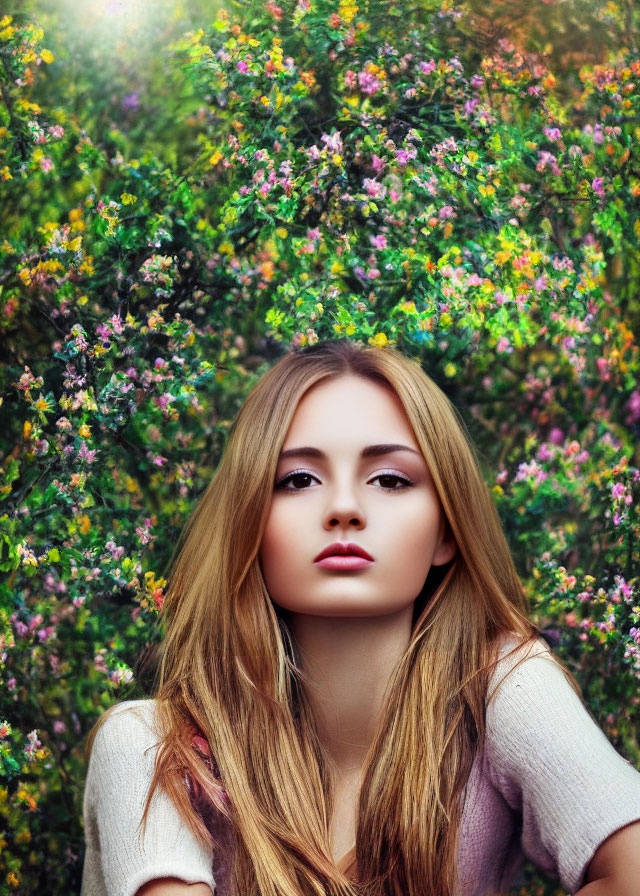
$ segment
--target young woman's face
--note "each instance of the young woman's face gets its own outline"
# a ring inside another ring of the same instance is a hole
[[[431,566],[444,564],[453,558],[456,548],[447,526],[430,475],[400,401],[391,389],[363,377],[348,375],[313,386],[301,399],[287,434],[278,463],[274,491],[259,556],[266,587],[274,603],[297,614],[350,617],[393,614],[411,607],[423,586]],[[349,546],[347,555],[332,556],[335,546]],[[350,553],[359,548],[365,558]],[[329,557],[318,558],[329,549]]]

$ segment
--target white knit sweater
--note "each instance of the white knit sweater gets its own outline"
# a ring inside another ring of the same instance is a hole
[[[526,856],[547,872],[557,876],[570,894],[580,888],[587,865],[600,844],[615,831],[640,817],[640,773],[617,754],[585,709],[545,645],[540,640],[518,666],[523,650],[504,656],[514,645],[507,641],[489,687],[485,749],[476,757],[467,786],[461,823],[459,859],[459,896],[481,896],[506,891]],[[164,792],[156,792],[151,805],[144,843],[140,841],[138,828],[153,770],[159,732],[155,729],[153,699],[123,702],[97,734],[91,754],[84,793],[84,820],[86,844],[81,896],[133,896],[144,883],[158,877],[176,877],[188,883],[205,882],[217,896],[228,896],[226,881],[231,846],[216,855],[199,845]],[[222,818],[214,838],[230,844],[233,836]]]

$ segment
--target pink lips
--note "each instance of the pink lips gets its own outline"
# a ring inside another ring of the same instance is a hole
[[[341,543],[337,542],[330,545],[318,554],[314,562],[326,569],[339,570],[354,570],[366,568],[373,562],[373,558],[363,548],[353,543]]]

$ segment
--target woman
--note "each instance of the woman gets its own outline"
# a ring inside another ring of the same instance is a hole
[[[447,399],[416,363],[387,348],[363,347],[339,339],[288,353],[257,383],[236,418],[218,470],[183,532],[163,606],[166,631],[154,700],[125,702],[104,715],[88,739],[91,756],[83,804],[87,842],[82,896],[209,896],[296,896],[365,893],[369,896],[485,896],[507,889],[525,853],[579,896],[640,894],[640,775],[614,751],[588,715],[563,670],[535,634],[495,508],[461,424]]]

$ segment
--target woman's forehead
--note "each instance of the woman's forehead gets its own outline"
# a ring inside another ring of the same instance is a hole
[[[314,445],[319,448],[324,444],[344,442],[361,442],[368,445],[396,443],[418,448],[414,433],[401,402],[391,387],[369,378],[353,375],[345,375],[317,383],[304,394],[297,407],[283,445],[283,450],[304,445]]]

